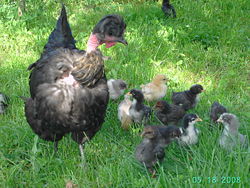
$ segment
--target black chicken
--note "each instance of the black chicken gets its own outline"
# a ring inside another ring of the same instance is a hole
[[[127,44],[123,37],[126,25],[121,17],[117,15],[108,15],[101,19],[94,29],[89,39],[87,47],[87,52],[77,49],[67,19],[66,11],[63,5],[56,27],[49,37],[48,43],[45,45],[43,53],[38,61],[28,67],[32,70],[29,81],[31,97],[25,100],[25,114],[28,122],[35,133],[42,139],[55,142],[55,150],[57,150],[58,141],[62,139],[65,134],[72,133],[72,139],[78,143],[82,157],[84,158],[83,151],[83,144],[94,136],[99,131],[104,120],[106,110],[109,98],[106,76],[105,77],[103,57],[101,51],[96,48],[105,42],[106,47],[111,47],[117,42]]]
[[[146,126],[144,129],[143,133],[140,135],[144,138],[141,143],[137,147],[135,153],[137,160],[144,164],[153,175],[155,174],[154,166],[156,165],[158,161],[160,162],[164,159],[165,155],[165,151],[164,150],[168,144],[169,144],[175,139],[181,136],[181,132],[180,128],[173,126]]]
[[[165,125],[169,125],[167,124],[172,123],[176,125],[177,125],[179,120],[182,119],[186,112],[185,111],[181,106],[176,105],[172,104],[168,104],[168,103],[169,102],[161,100],[163,101],[158,101],[155,106],[155,114],[158,119]]]
[[[182,130],[182,134],[178,141],[182,145],[193,145],[198,143],[198,140],[199,130],[194,126],[196,122],[203,121],[195,114],[186,114],[183,119],[183,125],[181,129]]]
[[[170,3],[169,0],[163,0],[162,5],[162,10],[164,13],[166,17],[170,17],[171,15],[172,13],[173,15],[173,17],[176,18],[176,12],[174,8]]]
[[[220,115],[227,112],[227,109],[219,103],[218,102],[214,102],[211,107],[210,114],[210,119],[214,122],[215,122],[219,119]]]
[[[195,107],[199,100],[198,95],[199,94],[204,91],[203,87],[201,85],[197,84],[196,84],[192,86],[191,86],[190,90],[188,90],[181,92],[174,92],[172,96],[172,100],[175,105],[179,105],[183,107],[183,109],[188,110]]]
[[[142,91],[136,89],[132,89],[129,93],[131,96],[132,94],[133,99],[132,103],[129,109],[129,114],[133,121],[137,123],[141,123],[145,124],[149,119],[150,116],[152,112],[151,108],[143,104],[144,100],[144,97]]]

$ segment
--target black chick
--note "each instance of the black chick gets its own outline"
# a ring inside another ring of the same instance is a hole
[[[109,15],[104,17],[95,27],[88,42],[87,48],[87,52],[76,49],[75,42],[70,29],[67,19],[66,11],[63,5],[56,27],[50,36],[47,44],[45,45],[43,53],[38,61],[28,67],[32,70],[29,81],[31,98],[25,99],[25,114],[28,122],[34,132],[42,139],[55,142],[56,151],[58,142],[66,133],[71,133],[72,139],[78,143],[81,155],[84,159],[83,150],[83,144],[94,136],[100,129],[105,117],[109,96],[107,81],[105,74],[103,58],[102,53],[96,48],[104,42],[109,47],[117,42],[121,42],[126,43],[123,38],[123,34],[126,26],[122,18],[117,15]]]
[[[172,100],[175,105],[181,105],[184,110],[188,110],[195,107],[199,100],[198,94],[199,94],[204,91],[203,87],[200,85],[198,84],[191,86],[190,90],[188,90],[181,92],[173,92],[172,96]]]
[[[163,0],[162,5],[162,10],[167,18],[168,17],[170,17],[173,13],[173,17],[176,18],[176,12],[174,8],[170,3],[169,0]]]
[[[137,123],[146,123],[148,120],[152,112],[151,108],[143,104],[144,100],[144,98],[143,94],[140,90],[134,89],[132,89],[129,93],[132,95],[133,99],[132,104],[129,109],[129,114],[133,121]]]
[[[8,106],[9,101],[9,97],[5,95],[5,94],[0,92],[0,114],[3,114],[6,110]]]
[[[217,122],[218,118],[219,120],[220,115],[227,112],[227,109],[219,103],[218,102],[214,102],[211,107],[210,114],[210,118],[213,122]]]
[[[158,101],[155,106],[155,114],[158,119],[165,125],[169,125],[167,124],[172,123],[176,125],[177,125],[180,119],[182,119],[186,112],[185,111],[181,106],[176,105],[172,104],[168,104],[168,103],[169,102],[161,100],[163,101]]]
[[[136,147],[135,155],[137,160],[146,166],[146,167],[149,171],[154,177],[155,173],[154,166],[156,165],[158,161],[160,162],[164,160],[165,155],[165,151],[164,151],[167,145],[171,143],[174,139],[178,138],[181,134],[181,132],[180,128],[173,126],[167,126],[169,127],[163,126],[146,126],[144,129],[143,133],[141,135],[143,138],[142,142]]]
[[[195,114],[186,114],[183,119],[182,134],[178,141],[182,145],[193,145],[198,143],[198,135],[199,133],[198,129],[194,126],[196,122],[201,121],[203,121]]]

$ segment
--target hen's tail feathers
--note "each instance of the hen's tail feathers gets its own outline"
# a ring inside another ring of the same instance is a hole
[[[64,4],[62,4],[61,14],[57,22],[56,27],[52,32],[49,37],[47,44],[44,47],[44,53],[55,50],[55,49],[60,47],[74,49],[76,48],[75,44],[76,42],[73,37],[72,34],[70,26],[68,22],[66,10]]]

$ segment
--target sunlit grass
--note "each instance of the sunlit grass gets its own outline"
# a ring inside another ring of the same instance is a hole
[[[71,180],[80,187],[196,187],[193,181],[193,177],[202,177],[201,187],[227,187],[232,185],[236,187],[249,187],[249,173],[250,161],[249,154],[244,151],[228,154],[220,149],[216,143],[220,134],[219,130],[210,131],[209,127],[210,123],[208,114],[210,106],[215,100],[225,105],[230,111],[239,117],[241,124],[240,132],[249,136],[250,111],[249,78],[249,22],[248,17],[249,3],[245,0],[234,1],[228,0],[221,1],[211,0],[176,0],[172,2],[177,12],[177,19],[166,19],[161,11],[160,2],[141,0],[88,0],[84,1],[74,0],[65,1],[72,31],[77,41],[77,47],[85,50],[88,37],[95,24],[103,15],[113,13],[122,14],[127,24],[126,38],[129,42],[129,46],[118,45],[110,49],[100,47],[104,54],[113,58],[105,63],[107,78],[121,78],[127,81],[130,88],[138,88],[141,84],[149,82],[153,76],[159,73],[165,73],[170,80],[168,84],[168,92],[165,99],[170,100],[171,92],[187,89],[193,84],[198,83],[203,85],[206,90],[201,96],[200,102],[196,108],[190,111],[198,114],[204,120],[196,125],[201,131],[199,144],[191,148],[182,148],[174,143],[167,148],[165,161],[158,170],[158,177],[152,179],[145,169],[134,159],[134,151],[136,146],[140,141],[139,132],[142,127],[136,127],[129,132],[123,131],[117,118],[117,108],[118,102],[110,102],[105,122],[102,129],[85,148],[88,169],[82,170],[77,144],[67,135],[59,144],[59,150],[56,155],[53,151],[53,144],[36,138],[25,119],[23,102],[18,96],[29,96],[28,78],[30,74],[26,67],[38,59],[60,12],[60,4],[55,1],[35,1],[27,0],[27,13],[19,18],[17,14],[17,6],[15,2],[5,0],[0,5],[0,92],[6,93],[10,98],[10,105],[6,114],[0,116],[0,187],[64,187],[66,181]],[[219,177],[240,177],[240,184],[223,184]],[[213,184],[208,182],[209,177],[218,177],[217,182]],[[152,117],[152,123],[158,122]]]

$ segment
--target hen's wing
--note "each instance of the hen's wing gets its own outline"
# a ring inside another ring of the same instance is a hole
[[[83,56],[80,56],[76,57],[74,64],[73,63],[74,67],[72,71],[72,74],[77,81],[83,86],[91,87],[95,85],[95,84],[99,79],[103,77],[104,73],[104,62],[102,53],[98,50],[94,51],[90,52],[92,53],[87,53]]]

